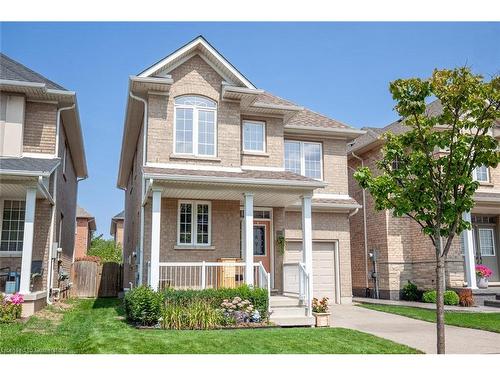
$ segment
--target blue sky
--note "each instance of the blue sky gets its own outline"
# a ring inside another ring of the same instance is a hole
[[[384,126],[397,118],[388,89],[389,82],[397,78],[429,76],[434,68],[449,68],[467,64],[476,72],[487,76],[500,73],[500,23],[2,23],[0,33],[0,49],[4,53],[69,89],[77,92],[90,177],[79,185],[79,204],[96,216],[98,231],[108,235],[110,218],[123,208],[123,192],[116,188],[116,183],[127,91],[128,76],[136,74],[200,34],[204,35],[224,56],[258,87],[356,127],[371,126]]]

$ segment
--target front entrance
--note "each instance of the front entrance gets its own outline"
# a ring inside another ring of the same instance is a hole
[[[479,215],[472,215],[473,233],[473,239],[475,258],[476,264],[483,264],[491,269],[493,272],[489,280],[493,282],[497,282],[500,281],[500,276],[499,274],[500,268],[498,252],[498,228],[497,217],[493,216]]]
[[[254,262],[262,262],[265,269],[269,273],[271,268],[270,265],[270,228],[271,222],[268,220],[254,220]]]

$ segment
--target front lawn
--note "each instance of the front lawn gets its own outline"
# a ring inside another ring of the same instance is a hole
[[[455,312],[445,311],[445,323],[449,325],[483,330],[500,333],[500,313],[484,313],[462,312]],[[363,303],[360,306],[374,310],[400,315],[416,319],[432,322],[436,322],[436,314],[435,310],[412,307]]]
[[[269,354],[288,353],[329,354],[354,353],[358,354],[379,353],[419,353],[415,349],[380,338],[353,330],[338,328],[323,328],[319,329],[301,328],[279,328],[197,331],[171,331],[147,329],[137,329],[129,325],[124,319],[120,301],[116,299],[88,299],[72,301],[66,309],[48,308],[25,323],[0,324],[0,353],[186,353],[237,354],[256,353]]]

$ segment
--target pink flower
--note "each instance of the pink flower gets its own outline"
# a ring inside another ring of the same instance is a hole
[[[476,271],[476,275],[479,277],[485,278],[489,278],[492,274],[493,273],[491,269],[486,266],[482,264],[478,264],[480,265],[476,265],[475,269]]]
[[[16,293],[11,296],[10,297],[10,302],[15,305],[19,305],[23,303],[24,301],[24,299],[22,295],[18,293]]]

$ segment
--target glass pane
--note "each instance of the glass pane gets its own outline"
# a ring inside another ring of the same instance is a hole
[[[265,255],[265,226],[254,226],[254,255],[261,256]]]
[[[175,153],[192,153],[193,151],[192,147],[193,133],[193,109],[176,108],[176,127],[175,132],[176,138]]]
[[[478,234],[479,232],[479,242],[481,255],[489,256],[493,256],[495,254],[494,250],[493,229],[487,228],[480,228]]]
[[[200,110],[198,113],[198,153],[201,155],[206,155],[215,156],[215,111],[210,111]]]
[[[22,251],[24,227],[25,203],[24,201],[20,201],[4,200],[4,211],[2,217],[2,227],[0,251]]]
[[[304,175],[311,178],[320,179],[321,177],[321,145],[312,143],[304,143],[303,147],[304,153],[304,157],[305,171]]]
[[[259,151],[263,152],[265,150],[264,145],[265,140],[264,139],[264,123],[247,122],[243,122],[243,134],[244,150],[251,151]]]
[[[285,170],[299,174],[301,173],[301,168],[300,147],[300,143],[296,142],[286,141],[285,144]]]
[[[197,204],[197,244],[209,244],[209,209],[207,204]]]
[[[175,99],[175,104],[178,105],[194,106],[208,108],[216,108],[216,103],[213,101],[207,98],[196,96],[183,96]]]
[[[179,234],[179,242],[185,244],[191,244],[192,224],[192,204],[182,203],[180,206],[180,211]]]
[[[480,167],[476,167],[475,172],[476,176],[476,180],[479,181],[485,182],[488,181],[488,168],[485,166],[478,166]]]

